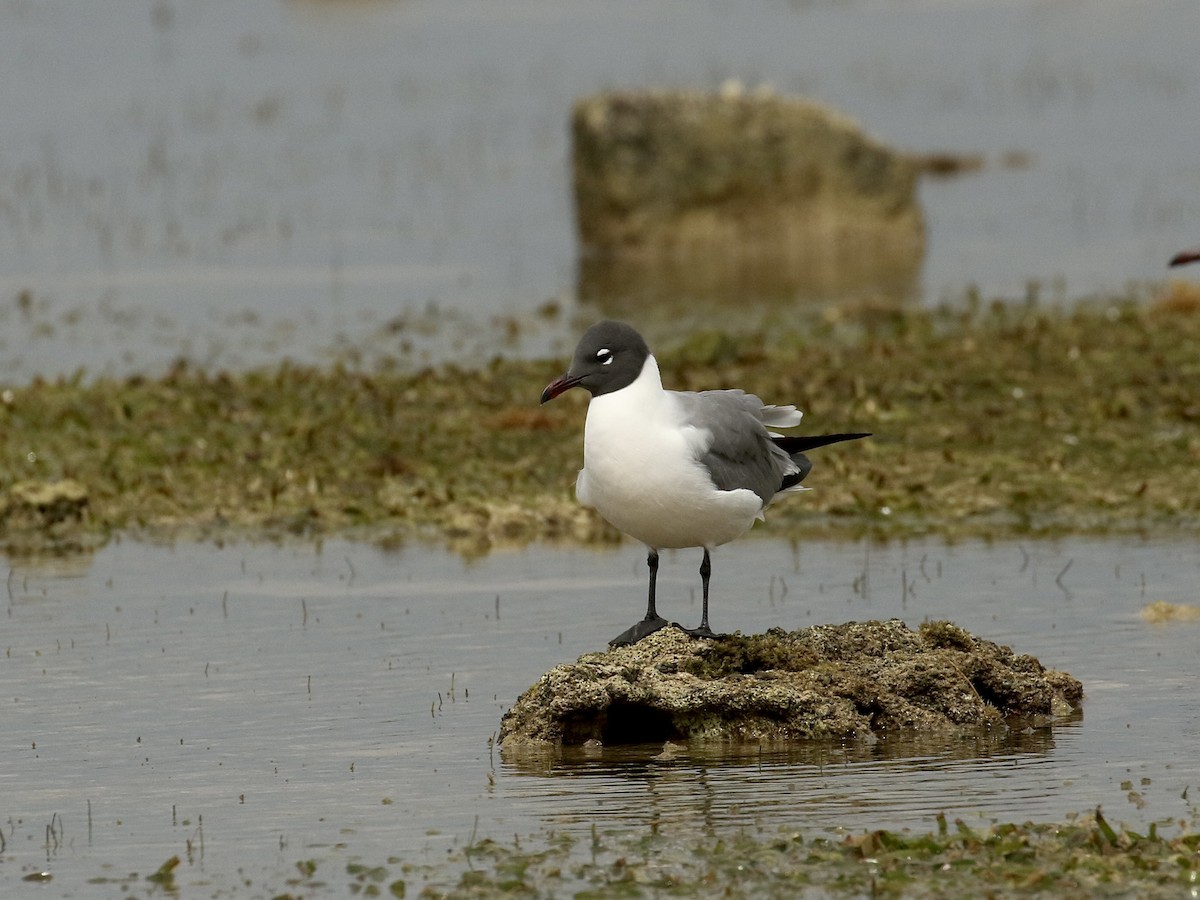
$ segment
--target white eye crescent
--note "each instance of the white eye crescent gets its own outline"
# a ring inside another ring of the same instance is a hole
[[[596,356],[597,360],[603,365],[610,365],[612,362],[614,357],[611,351],[607,348],[602,348],[597,351]]]

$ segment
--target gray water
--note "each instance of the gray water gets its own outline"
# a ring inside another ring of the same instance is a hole
[[[812,746],[765,756],[693,751],[666,765],[648,761],[657,748],[535,765],[507,761],[489,745],[504,711],[546,668],[601,647],[643,612],[645,565],[635,544],[600,550],[533,547],[470,561],[420,543],[389,550],[339,540],[306,546],[114,543],[90,558],[6,566],[0,744],[0,894],[18,897],[26,873],[48,870],[54,897],[108,897],[115,887],[97,880],[153,871],[174,853],[183,858],[176,882],[218,895],[267,896],[280,892],[299,860],[434,863],[475,835],[507,840],[555,829],[579,833],[625,825],[677,836],[763,825],[814,834],[882,827],[932,830],[938,811],[970,822],[1054,820],[1103,805],[1108,818],[1136,827],[1194,816],[1200,773],[1200,623],[1151,626],[1137,614],[1150,601],[1197,602],[1200,562],[1193,543],[1074,539],[1051,543],[787,543],[760,537],[725,547],[714,557],[714,626],[745,631],[898,616],[912,625],[942,617],[1081,678],[1087,691],[1083,715],[1048,729],[987,739]],[[660,575],[661,610],[686,622],[699,617],[695,553],[665,555]]]
[[[987,296],[1023,297],[1030,281],[1051,301],[1159,281],[1171,254],[1200,240],[1200,55],[1194,51],[1200,8],[1193,0],[1050,2],[1039,0],[855,0],[832,2],[620,0],[600,5],[572,0],[405,2],[104,0],[3,0],[0,8],[0,378],[160,371],[179,356],[212,368],[270,364],[285,356],[305,361],[474,360],[499,355],[563,355],[581,324],[605,311],[578,302],[567,123],[573,99],[606,88],[680,87],[715,90],[730,78],[824,101],[856,117],[870,133],[904,150],[982,153],[988,166],[980,175],[923,184],[930,242],[918,295],[926,303],[959,298],[974,284]],[[738,295],[726,325],[745,319],[757,298]],[[1025,155],[1030,165],[1013,169],[998,163],[1009,150]],[[561,310],[555,318],[536,314],[547,302]]]

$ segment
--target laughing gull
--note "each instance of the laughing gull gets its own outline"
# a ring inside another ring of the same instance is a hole
[[[631,644],[669,624],[655,609],[655,589],[660,549],[701,547],[705,551],[700,569],[703,591],[702,621],[697,629],[683,629],[697,637],[717,637],[708,624],[710,550],[747,532],[778,494],[797,491],[813,465],[803,451],[829,444],[870,436],[860,433],[784,437],[768,429],[798,426],[803,414],[794,407],[765,405],[759,398],[739,390],[680,392],[663,389],[657,362],[639,333],[627,324],[606,320],[590,327],[581,338],[567,372],[547,386],[540,397],[543,404],[575,386],[590,392],[584,437],[584,466],[575,482],[578,501],[597,510],[606,521],[648,546],[649,596],[646,617],[609,643],[613,645]]]

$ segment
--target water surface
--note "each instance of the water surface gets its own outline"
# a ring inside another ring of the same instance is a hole
[[[824,101],[858,119],[870,133],[904,150],[984,154],[982,175],[923,185],[929,242],[918,300],[934,303],[978,285],[986,296],[1023,297],[1030,281],[1050,300],[1114,292],[1165,276],[1168,257],[1200,239],[1200,57],[1194,46],[1200,11],[1194,0],[1050,3],[1033,0],[820,0],[816,2],[548,2],[233,2],[5,0],[0,12],[0,377],[161,370],[179,356],[209,367],[239,367],[279,361],[485,359],[495,355],[562,355],[580,325],[607,310],[576,301],[576,247],[570,189],[568,117],[575,98],[608,88],[717,88],[730,79]],[[731,297],[727,326],[749,319],[759,300],[750,289]],[[1030,161],[1017,169],[998,164],[1010,150]],[[563,314],[547,320],[536,313],[549,302]]]
[[[883,827],[932,830],[937,812],[971,821],[1053,820],[1103,804],[1108,818],[1137,827],[1195,815],[1183,791],[1200,789],[1200,642],[1196,625],[1147,626],[1137,612],[1151,601],[1194,602],[1200,564],[1190,543],[1075,539],[1054,543],[788,543],[752,538],[722,549],[714,558],[714,626],[745,631],[896,616],[912,624],[943,617],[1082,679],[1087,693],[1083,715],[1049,729],[985,738],[815,745],[774,753],[691,752],[663,765],[641,750],[537,765],[505,759],[489,745],[504,711],[546,668],[600,647],[642,613],[645,565],[635,545],[599,550],[533,547],[469,561],[420,543],[388,551],[340,540],[305,546],[114,543],[91,558],[6,567],[0,795],[6,849],[0,856],[0,886],[15,895],[26,872],[48,870],[57,896],[105,897],[113,888],[89,880],[152,871],[174,853],[184,858],[177,881],[246,896],[280,892],[298,860],[436,863],[475,834],[505,839],[555,829],[648,828],[678,836],[761,825],[810,833]],[[663,555],[659,608],[684,622],[699,617],[695,553]]]

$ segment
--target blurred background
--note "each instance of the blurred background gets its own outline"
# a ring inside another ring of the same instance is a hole
[[[160,372],[179,358],[210,368],[259,366],[280,360],[406,365],[569,353],[581,324],[605,314],[604,300],[582,292],[571,188],[569,118],[574,100],[601,90],[662,87],[716,90],[731,81],[822,101],[853,117],[874,137],[905,152],[979,157],[979,171],[920,182],[928,240],[918,279],[890,301],[930,305],[996,298],[1066,304],[1090,296],[1146,294],[1164,279],[1171,254],[1200,242],[1200,6],[1193,0],[720,0],[583,3],[576,0],[278,0],[258,3],[172,0],[0,0],[0,379]],[[831,297],[787,297],[781,318],[816,316]],[[713,326],[736,328],[756,299],[750,284],[724,320],[714,311]]]

